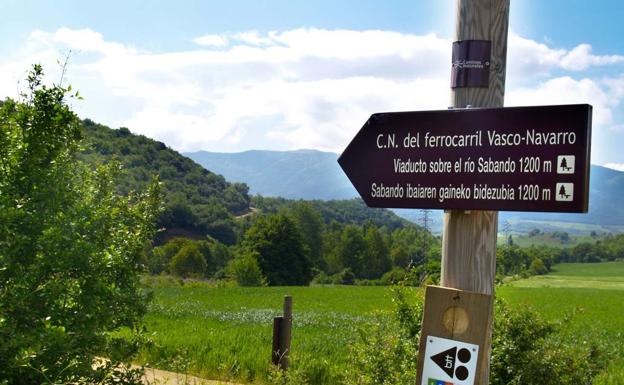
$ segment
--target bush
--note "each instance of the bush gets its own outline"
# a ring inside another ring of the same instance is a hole
[[[345,268],[340,272],[332,276],[333,278],[333,284],[353,285],[355,282],[356,277],[353,271],[349,268]]]
[[[565,340],[554,338],[557,328],[555,324],[544,320],[536,313],[529,309],[514,309],[498,298],[495,305],[495,314],[491,366],[490,371],[491,375],[490,384],[495,385],[505,385],[509,384],[528,385],[536,384],[553,385],[566,385],[591,384],[593,377],[604,364],[596,348],[591,346],[577,346],[571,343],[567,344]]]
[[[333,277],[328,275],[323,271],[313,269],[315,274],[313,279],[311,283],[314,284],[318,284],[322,285],[329,284],[334,284]]]
[[[20,103],[7,99],[0,107],[0,232],[0,383],[16,384],[105,383],[139,383],[139,372],[125,372],[119,364],[129,362],[140,346],[142,339],[138,331],[141,319],[146,312],[148,297],[140,288],[138,274],[142,266],[144,249],[155,233],[154,224],[159,205],[159,185],[154,182],[145,194],[134,194],[124,197],[117,195],[115,180],[119,173],[118,165],[99,166],[94,170],[77,161],[76,154],[82,134],[78,120],[66,103],[68,89],[57,86],[47,87],[42,85],[42,68],[35,65],[28,78],[29,92]],[[96,356],[108,357],[110,362],[95,367]],[[120,338],[118,333],[123,327],[132,338]]]
[[[160,274],[168,270],[172,259],[190,240],[186,238],[177,237],[170,240],[162,246],[154,247],[147,255],[147,267],[149,272],[154,275]]]
[[[495,308],[490,379],[491,385],[568,385],[591,384],[593,377],[604,365],[605,360],[594,346],[581,346],[556,338],[557,326],[544,320],[531,310],[510,308],[501,300],[497,298]],[[360,338],[352,344],[351,355],[352,363],[346,377],[346,383],[350,385],[412,385],[415,381],[422,312],[422,298],[418,296],[412,304],[407,299],[410,289],[403,287],[393,288],[395,308],[393,314],[380,314],[376,321],[360,329]]]
[[[531,264],[529,270],[531,274],[536,275],[543,275],[548,273],[548,270],[544,263],[541,259],[537,258],[531,262]]]
[[[184,278],[191,277],[203,277],[206,270],[206,261],[197,244],[189,242],[176,253],[171,260],[169,266],[170,271],[174,274]]]
[[[389,318],[387,314],[379,314],[374,322],[360,329],[360,338],[352,344],[351,357],[352,363],[345,378],[345,384],[350,385],[413,385],[416,373],[420,327],[422,318],[422,301],[418,300],[412,305],[406,299],[407,291],[403,288],[393,288],[395,308],[394,313]]]
[[[381,280],[382,284],[387,285],[397,284],[405,280],[406,276],[406,271],[404,268],[396,267],[391,270],[383,274],[380,280]]]
[[[242,255],[232,260],[227,268],[229,276],[235,280],[240,286],[262,286],[266,285],[266,280],[261,271],[258,263],[256,254],[251,252],[247,252]]]

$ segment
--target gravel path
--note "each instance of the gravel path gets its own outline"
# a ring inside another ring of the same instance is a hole
[[[188,375],[149,368],[145,368],[145,375],[143,379],[144,384],[149,385],[241,385],[241,384],[203,379]]]

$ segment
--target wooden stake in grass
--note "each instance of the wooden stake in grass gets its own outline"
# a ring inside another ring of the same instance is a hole
[[[292,319],[292,297],[288,295],[284,296],[283,311],[283,316],[274,317],[273,330],[272,363],[282,370],[287,370],[289,365],[289,356],[291,341]]]

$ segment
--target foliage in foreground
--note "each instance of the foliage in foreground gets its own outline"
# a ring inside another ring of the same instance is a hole
[[[560,325],[546,321],[531,309],[513,309],[500,299],[496,299],[494,329],[490,375],[490,384],[495,385],[590,385],[608,360],[594,346],[579,346],[554,338]],[[350,363],[340,382],[349,385],[413,385],[415,380],[423,305],[422,296],[413,301],[408,298],[409,290],[403,287],[394,287],[393,293],[395,308],[392,314],[380,314],[375,322],[360,327],[359,336],[350,349]],[[304,364],[287,375],[273,373],[271,379],[282,385],[299,385],[312,383],[305,372],[311,369]]]
[[[513,309],[500,299],[496,299],[490,375],[490,384],[495,385],[528,385],[537,384],[568,385],[591,384],[593,376],[598,372],[601,366],[601,358],[594,347],[579,347],[549,338],[558,329],[556,324],[545,321],[530,309]],[[370,384],[412,384],[415,377],[404,375],[406,369],[415,374],[416,360],[420,331],[422,304],[420,300],[411,306],[406,300],[401,288],[395,290],[396,309],[392,321],[379,323],[355,345],[354,350],[355,363],[360,368],[357,380],[346,383],[363,385]],[[387,346],[378,351],[375,346]]]
[[[21,384],[94,383],[136,383],[140,372],[120,370],[120,363],[127,362],[140,346],[141,336],[137,332],[130,339],[113,338],[110,333],[121,328],[138,329],[138,323],[146,311],[147,296],[140,290],[137,273],[140,267],[142,250],[154,234],[154,223],[159,207],[158,183],[153,182],[145,194],[120,197],[115,192],[116,166],[99,167],[94,171],[75,160],[82,134],[78,120],[66,103],[71,88],[42,85],[42,67],[35,65],[28,78],[29,93],[22,95],[23,101],[5,100],[0,108],[0,383]],[[95,356],[106,356],[111,360],[94,366]]]

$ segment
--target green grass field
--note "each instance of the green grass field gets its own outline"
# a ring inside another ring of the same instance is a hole
[[[348,361],[348,343],[357,333],[357,327],[375,320],[375,312],[392,309],[391,295],[388,288],[335,286],[319,287],[237,288],[183,287],[163,287],[154,288],[155,300],[146,319],[148,329],[153,333],[154,346],[143,354],[142,361],[152,366],[217,379],[233,379],[243,382],[262,382],[270,360],[271,346],[272,317],[280,314],[283,295],[293,295],[294,313],[292,361],[313,364],[315,383],[333,384]],[[580,344],[594,343],[611,352],[619,352],[620,359],[611,363],[608,370],[597,378],[595,383],[603,385],[624,384],[624,294],[624,262],[617,263],[557,265],[553,274],[513,282],[497,289],[497,293],[514,306],[530,306],[550,320],[561,320],[574,313],[570,322],[563,324],[559,337]]]
[[[382,309],[391,309],[390,289],[378,287],[318,286],[312,287],[218,288],[198,287],[192,288],[182,287],[156,288],[154,302],[146,319],[147,328],[154,333],[155,346],[141,357],[143,362],[158,368],[184,372],[214,379],[235,379],[239,381],[262,380],[267,370],[271,355],[273,317],[281,314],[283,296],[289,293],[293,298],[293,309],[292,362],[314,362],[315,366],[314,378],[320,383],[331,383],[346,362],[349,342],[356,334],[358,326],[374,319],[374,313]]]
[[[580,264],[565,264],[555,265],[553,273],[543,276],[537,276],[513,282],[509,285],[498,289],[498,294],[516,306],[530,306],[550,320],[561,320],[570,314],[575,314],[568,324],[564,324],[559,338],[575,341],[580,344],[593,343],[601,346],[603,350],[610,352],[619,352],[619,360],[612,362],[607,371],[596,380],[595,384],[624,384],[624,262],[613,262],[609,263]]]

